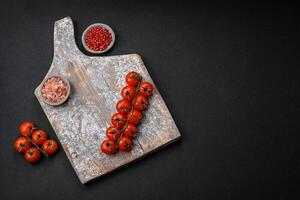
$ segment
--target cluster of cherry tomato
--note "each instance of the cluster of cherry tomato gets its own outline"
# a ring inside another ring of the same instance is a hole
[[[57,151],[58,147],[58,145],[56,141],[52,139],[47,140],[47,133],[43,130],[36,128],[36,127],[33,122],[25,121],[19,127],[19,132],[22,136],[16,139],[14,146],[16,151],[20,153],[24,153],[25,160],[29,162],[30,163],[35,163],[40,160],[41,156],[42,152],[45,156],[52,155]]]
[[[142,114],[145,109],[149,106],[148,99],[153,93],[153,87],[151,83],[147,82],[142,82],[142,77],[136,72],[129,72],[126,76],[125,80],[127,84],[122,90],[120,95],[124,98],[118,102],[116,106],[117,113],[114,114],[111,119],[111,125],[106,131],[106,135],[108,139],[103,141],[100,146],[102,152],[107,154],[111,154],[115,153],[118,149],[122,151],[131,151],[133,142],[130,140],[137,136],[138,132],[137,126],[142,119]]]

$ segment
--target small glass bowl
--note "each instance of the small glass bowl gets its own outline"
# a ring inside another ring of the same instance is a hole
[[[71,89],[69,81],[65,78],[61,76],[55,75],[53,76],[51,76],[43,80],[42,84],[41,85],[40,92],[43,102],[44,102],[49,105],[54,106],[58,106],[64,103],[68,99],[70,95],[70,91]],[[55,78],[53,77],[61,79],[65,84],[66,82],[67,88],[67,93],[65,97],[59,101],[57,102],[52,102],[43,97],[43,95],[42,90],[46,81],[52,78]]]
[[[82,35],[82,43],[85,49],[89,52],[95,54],[100,54],[106,52],[110,49],[111,49],[114,44],[115,40],[115,34],[111,27],[105,24],[101,23],[96,23],[92,24],[86,28]],[[101,51],[95,51],[89,48],[86,43],[85,38],[86,40],[86,35],[89,30],[94,27],[98,27],[96,26],[100,26],[106,29],[110,32],[112,39],[112,40],[108,47],[105,49]]]

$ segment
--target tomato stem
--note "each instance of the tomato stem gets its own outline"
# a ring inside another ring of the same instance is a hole
[[[39,147],[28,135],[25,135],[25,136],[35,147],[47,157],[48,157],[48,154]]]
[[[140,81],[136,87],[135,88],[135,92],[134,97],[131,103],[131,108],[129,113],[133,113],[132,112],[134,109],[133,105],[135,101],[136,97],[138,93],[140,84],[142,80],[140,80]],[[121,138],[123,137],[125,129],[126,129],[132,117],[132,116],[131,114],[130,118],[128,118],[124,126],[121,131],[121,134],[119,138],[116,143],[117,144],[117,148],[118,148],[118,144]]]

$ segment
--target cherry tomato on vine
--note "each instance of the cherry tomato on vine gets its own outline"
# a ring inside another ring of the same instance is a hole
[[[25,137],[19,137],[21,138],[17,138],[15,142],[15,145],[14,146],[17,152],[23,153],[25,152],[30,148],[31,144],[29,140]]]
[[[112,141],[116,142],[119,138],[121,134],[121,130],[120,130],[115,127],[111,126],[112,127],[107,128],[106,133],[107,138]]]
[[[112,125],[118,128],[119,129],[121,129],[125,124],[127,120],[126,116],[122,114],[118,113],[116,113],[112,116],[111,121]]]
[[[50,140],[46,140],[43,144],[42,146],[42,150],[46,152],[49,155],[53,155],[58,149],[58,145],[56,141],[51,139]]]
[[[139,129],[135,128],[137,127],[129,123],[125,129],[124,132],[124,136],[125,136],[131,139],[131,138],[135,138],[137,136],[138,130]]]
[[[146,97],[142,95],[138,95],[135,99],[133,107],[134,107],[134,109],[141,111],[145,110],[148,106],[148,104],[149,104],[147,99]]]
[[[40,129],[39,129],[37,130],[36,130],[33,132],[31,137],[32,141],[38,145],[42,145],[47,139],[47,133],[44,131]]]
[[[123,151],[130,151],[132,148],[132,142],[128,137],[124,136],[120,139],[120,140],[118,144],[118,148]]]
[[[24,156],[27,162],[28,161],[30,163],[34,163],[40,160],[41,156],[41,154],[39,150],[35,147],[32,147],[30,148],[26,151]]]
[[[142,119],[142,113],[140,111],[136,110],[132,110],[132,111],[128,113],[127,117],[129,121],[129,123],[134,124],[132,125],[137,125]]]
[[[19,132],[20,134],[26,136],[24,135],[31,136],[33,132],[36,128],[34,124],[34,123],[27,121],[23,122],[19,127]]]
[[[135,87],[139,84],[142,79],[142,77],[136,72],[129,72],[126,76],[125,78],[126,82],[129,86]]]
[[[126,115],[131,109],[131,104],[128,100],[124,99],[120,100],[116,105],[116,108],[119,113]]]
[[[127,86],[123,88],[121,92],[122,97],[130,102],[134,99],[135,95],[135,88],[130,86]]]
[[[102,152],[106,154],[112,154],[116,152],[116,146],[115,142],[114,142],[110,140],[105,140],[101,143],[100,147]]]
[[[139,90],[139,94],[147,97],[151,96],[153,92],[153,85],[151,83],[147,82],[142,82],[140,85]]]

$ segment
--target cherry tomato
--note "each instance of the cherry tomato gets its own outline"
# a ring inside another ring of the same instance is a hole
[[[115,142],[114,142],[110,140],[105,140],[101,143],[100,147],[102,152],[106,154],[112,154],[116,152],[116,146]]]
[[[135,128],[137,127],[129,123],[125,129],[124,132],[124,136],[128,137],[129,138],[133,138],[137,136],[138,130],[139,129]]]
[[[132,148],[132,142],[128,137],[124,136],[120,139],[120,140],[118,144],[118,148],[123,151],[130,151]]]
[[[142,119],[142,114],[141,112],[137,110],[132,110],[134,111],[129,112],[127,116],[127,117],[129,121],[129,123],[134,124],[132,125],[137,125]]]
[[[124,115],[119,113],[116,113],[112,116],[111,121],[112,125],[118,128],[119,129],[121,129],[125,124],[127,119],[125,115],[124,117]]]
[[[30,163],[34,163],[40,160],[41,156],[41,154],[39,150],[36,147],[32,147],[28,149],[25,153],[25,157],[26,161],[28,161]]]
[[[37,130],[36,130],[33,132],[31,137],[32,141],[38,145],[42,145],[47,139],[47,133],[44,131],[40,129],[39,129]]]
[[[121,92],[121,94],[123,98],[128,100],[130,102],[134,99],[135,95],[135,88],[130,86],[127,86],[123,88]]]
[[[135,100],[133,105],[134,109],[141,111],[145,110],[148,106],[148,104],[149,104],[147,99],[146,97],[142,95],[138,95],[135,99]]]
[[[15,142],[15,145],[14,145],[17,152],[23,153],[27,151],[30,148],[31,144],[29,140],[25,137],[19,137],[21,138],[17,138]]]
[[[23,135],[31,136],[33,132],[36,128],[35,126],[32,122],[26,121],[22,123],[19,127],[19,133]]]
[[[45,151],[48,155],[52,155],[57,151],[58,147],[58,145],[56,141],[51,139],[50,140],[46,140],[43,144],[42,146],[42,150]]]
[[[121,100],[116,104],[116,108],[119,113],[126,115],[131,109],[131,105],[128,100],[124,99],[122,100]]]
[[[139,90],[139,94],[147,97],[151,96],[153,92],[153,85],[151,83],[147,82],[142,82],[140,85]]]
[[[125,78],[126,82],[129,86],[135,87],[139,84],[142,79],[140,75],[136,72],[129,72],[126,76]]]
[[[116,142],[119,138],[121,134],[121,131],[119,130],[115,127],[112,126],[110,127],[106,130],[106,135],[109,140]]]

